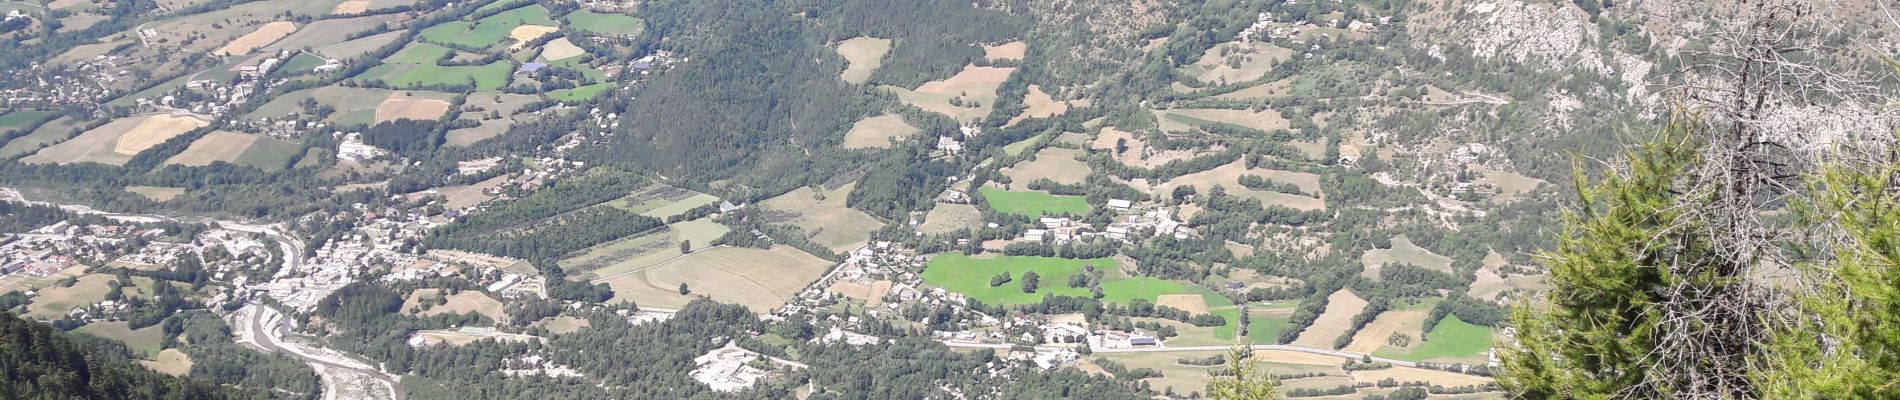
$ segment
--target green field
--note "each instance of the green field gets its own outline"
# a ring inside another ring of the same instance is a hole
[[[516,0],[503,0],[499,1],[495,1],[484,5],[476,10],[477,14],[494,10],[511,8],[531,3],[530,1]]]
[[[9,130],[27,128],[44,117],[55,113],[50,111],[12,111],[0,115],[0,133]]]
[[[280,75],[293,75],[309,73],[315,68],[324,64],[325,60],[319,57],[305,53],[299,53],[288,61],[282,66],[275,70],[274,73]]]
[[[1005,213],[1033,217],[1049,214],[1087,214],[1091,208],[1084,198],[1079,196],[1061,196],[1038,192],[1027,192],[1009,191],[984,186],[980,192],[992,209]]]
[[[373,123],[376,107],[391,95],[391,91],[384,89],[331,86],[303,90],[277,96],[267,103],[247,114],[245,118],[282,118],[289,114],[307,115],[306,110],[300,104],[306,99],[314,99],[320,104],[334,108],[335,112],[324,120],[344,125],[367,125]]]
[[[1435,326],[1427,336],[1427,340],[1416,349],[1408,353],[1386,349],[1375,352],[1374,356],[1409,361],[1452,360],[1463,360],[1467,361],[1482,360],[1484,353],[1493,347],[1492,328],[1469,324],[1452,315],[1448,315]]]
[[[638,35],[643,29],[644,24],[642,20],[623,14],[610,14],[596,13],[585,10],[580,10],[569,14],[564,18],[572,27],[578,30],[594,33],[629,36]]]
[[[380,80],[393,89],[425,89],[430,85],[450,85],[474,83],[476,90],[485,91],[496,90],[507,84],[508,76],[513,71],[513,64],[505,61],[498,61],[490,64],[479,66],[456,66],[448,67],[432,65],[388,64],[377,65],[364,72],[357,80],[361,81]]]
[[[1297,302],[1287,301],[1268,306],[1250,305],[1248,336],[1255,344],[1273,344],[1277,343],[1279,332],[1286,327],[1292,309],[1297,306]],[[1277,316],[1268,316],[1265,311],[1280,311]]]
[[[1005,153],[1012,156],[1019,155],[1034,145],[1044,137],[1039,135],[1018,141],[1005,146],[1003,149]]]
[[[538,5],[531,5],[510,10],[490,16],[474,23],[463,21],[452,21],[429,27],[421,32],[421,39],[436,43],[481,48],[489,47],[508,39],[508,33],[516,27],[524,24],[554,26],[559,26],[559,22],[551,20],[546,9]]]
[[[164,334],[161,326],[155,325],[131,331],[126,321],[113,321],[111,322],[95,322],[82,326],[74,331],[98,337],[121,342],[134,352],[145,358],[151,358],[161,350],[161,340]]]
[[[298,154],[302,149],[300,144],[272,138],[261,138],[253,142],[251,146],[238,156],[234,163],[240,165],[250,166],[269,171],[275,171],[283,169],[288,165],[292,157]]]
[[[39,127],[27,134],[6,141],[4,146],[0,146],[0,157],[10,157],[35,151],[47,145],[69,138],[72,129],[80,126],[84,122],[74,120],[69,117],[62,116]]]
[[[1103,302],[1125,304],[1134,299],[1154,301],[1159,295],[1210,292],[1192,285],[1149,277],[1124,277],[1119,275],[1116,261],[1107,258],[1082,260],[1042,257],[1012,256],[1000,256],[977,258],[957,253],[945,253],[934,256],[922,274],[923,281],[989,304],[1027,304],[1040,302],[1045,294],[1090,298],[1091,292],[1086,288],[1070,288],[1067,284],[1069,277],[1082,272],[1084,265],[1093,265],[1100,271],[1107,271],[1101,286],[1105,295]],[[1039,286],[1033,294],[1022,292],[1022,273],[1034,270],[1039,276]],[[1007,271],[1012,277],[1012,282],[993,287],[989,285],[990,278]],[[1213,296],[1206,298],[1210,307],[1233,306],[1224,297]]]
[[[549,97],[556,100],[573,102],[592,99],[611,87],[611,85],[604,83],[598,83],[569,89],[562,89],[548,92]]]
[[[582,61],[585,57],[575,57],[547,63],[552,67],[573,70],[582,74],[586,79],[597,82],[605,80],[605,75],[597,69],[587,65]]]
[[[432,65],[454,50],[443,46],[424,42],[412,42],[397,52],[383,59],[383,63],[404,64],[419,64]]]

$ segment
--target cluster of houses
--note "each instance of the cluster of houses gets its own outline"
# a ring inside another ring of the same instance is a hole
[[[286,49],[275,53],[263,55],[241,63],[237,68],[238,75],[231,80],[199,79],[187,81],[182,90],[201,92],[202,96],[188,96],[188,98],[204,100],[196,103],[188,102],[176,95],[169,94],[157,99],[136,98],[137,104],[148,111],[187,111],[202,115],[221,116],[243,103],[263,84],[266,88],[276,85],[266,77],[297,54]]]
[[[252,290],[266,292],[286,305],[301,310],[309,310],[316,302],[335,290],[354,281],[364,266],[377,265],[402,266],[418,265],[418,256],[408,252],[435,224],[416,211],[405,212],[387,208],[380,213],[358,204],[354,213],[341,211],[333,215],[316,214],[305,218],[327,218],[333,220],[355,220],[358,227],[355,231],[333,238],[314,250],[314,256],[290,269],[280,269],[271,281],[257,286]]]
[[[904,303],[927,298],[926,292],[920,290],[922,279],[914,271],[920,270],[929,259],[897,243],[886,241],[875,241],[847,253],[847,259],[831,272],[814,282],[799,294],[798,298],[779,309],[778,314],[784,316],[805,312],[808,307],[820,307],[838,302],[848,294],[835,291],[839,283],[879,289],[872,293],[866,303],[893,311],[897,309],[897,302],[883,302],[884,297],[894,298]],[[872,309],[873,316],[884,311]],[[722,203],[720,208],[725,209],[731,203]],[[939,287],[939,295],[945,295]],[[959,294],[955,301],[961,302]],[[731,205],[736,209],[743,206]]]
[[[75,265],[78,259],[106,259],[111,251],[107,248],[116,246],[133,236],[148,237],[162,236],[166,231],[159,229],[145,229],[127,225],[76,225],[62,221],[24,233],[0,236],[0,275],[19,273],[34,276],[47,276]]]
[[[1196,235],[1195,230],[1173,219],[1173,209],[1168,207],[1157,207],[1119,216],[1099,231],[1092,225],[1066,217],[1043,217],[1038,220],[1039,228],[1026,229],[1022,235],[1022,240],[1032,242],[1052,242],[1059,245],[1079,240],[1102,237],[1127,243],[1148,236],[1171,236],[1181,240]],[[1112,210],[1125,213],[1136,211],[1132,202],[1128,200],[1113,199],[1108,202],[1108,207]]]
[[[119,94],[108,85],[130,76],[133,70],[122,64],[121,56],[101,56],[79,61],[71,66],[53,66],[36,63],[21,71],[11,71],[11,76],[5,79],[9,88],[0,89],[0,108],[56,110],[74,104],[92,105]]]

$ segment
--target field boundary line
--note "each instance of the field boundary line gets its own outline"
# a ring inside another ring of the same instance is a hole
[[[590,284],[598,284],[605,283],[605,281],[645,271],[654,268],[660,267],[678,260],[685,257],[702,252],[720,248],[733,247],[729,245],[717,245],[710,247],[701,249],[679,255],[664,261],[630,271],[590,280]]]

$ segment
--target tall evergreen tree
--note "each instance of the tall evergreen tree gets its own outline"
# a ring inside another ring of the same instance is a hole
[[[1721,272],[1728,260],[1713,250],[1705,220],[1688,214],[1712,199],[1682,187],[1696,168],[1702,149],[1698,122],[1679,121],[1666,127],[1657,139],[1626,155],[1627,168],[1614,170],[1593,184],[1578,176],[1578,206],[1564,216],[1555,251],[1541,257],[1549,270],[1550,292],[1515,310],[1516,343],[1499,346],[1507,372],[1499,380],[1504,387],[1527,398],[1665,398],[1691,393],[1723,392],[1737,389],[1698,387],[1707,382],[1729,382],[1737,379],[1709,379],[1717,374],[1739,378],[1746,372],[1723,367],[1730,358],[1749,353],[1745,346],[1710,355],[1724,359],[1697,364],[1681,363],[1658,348],[1685,337],[1702,344],[1713,343],[1730,322],[1714,319],[1689,325],[1669,318],[1690,318],[1679,312],[1683,304],[1698,304],[1722,296],[1741,282]]]
[[[1229,352],[1225,358],[1228,360],[1227,372],[1232,372],[1215,378],[1208,384],[1208,397],[1217,400],[1264,400],[1278,398],[1277,389],[1277,380],[1262,367],[1257,359],[1253,358],[1249,347],[1241,344],[1235,344],[1229,347]]]
[[[1829,232],[1825,261],[1799,264],[1801,271],[1818,283],[1812,293],[1797,296],[1799,317],[1773,332],[1769,352],[1758,364],[1754,377],[1767,398],[1900,398],[1900,353],[1900,301],[1900,192],[1893,178],[1900,175],[1900,164],[1890,162],[1870,172],[1844,167],[1832,167],[1818,178],[1812,204],[1797,204],[1800,220],[1809,225],[1825,225],[1816,231]]]

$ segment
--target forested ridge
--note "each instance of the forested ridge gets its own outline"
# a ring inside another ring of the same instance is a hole
[[[0,379],[0,397],[15,399],[173,399],[183,400],[269,398],[251,392],[186,378],[170,377],[133,364],[124,346],[111,342],[87,341],[96,345],[89,347],[50,326],[24,319],[10,311],[0,310]]]

